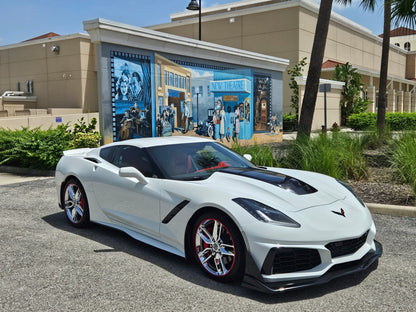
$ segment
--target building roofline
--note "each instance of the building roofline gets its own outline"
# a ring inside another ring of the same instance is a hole
[[[233,3],[202,9],[202,21],[208,22],[226,18],[230,18],[247,15],[255,13],[260,13],[278,9],[291,8],[298,6],[318,14],[319,12],[319,5],[311,0],[290,0],[286,1],[278,0],[246,0]],[[168,23],[159,24],[145,27],[148,29],[158,30],[163,31],[164,28],[168,28],[185,25],[195,24],[199,22],[197,11],[189,11],[187,12],[176,13],[170,15],[171,19],[175,19]],[[382,38],[372,33],[369,29],[364,27],[333,11],[331,13],[331,22],[339,24],[354,31],[359,33],[376,42],[381,46],[382,42]],[[407,51],[406,51],[390,43],[390,47],[406,55]]]
[[[380,77],[380,73],[375,71],[373,71],[366,69],[357,67],[352,64],[353,68],[356,68],[358,73],[361,74],[368,75],[366,76],[371,76],[379,78]],[[389,80],[393,80],[402,83],[409,84],[415,86],[416,86],[416,81],[415,81],[408,79],[390,75],[388,75],[387,78]],[[331,67],[333,68],[322,68],[321,72],[329,72],[334,71],[335,67]]]
[[[319,5],[311,0],[290,0],[286,1],[278,0],[247,0],[206,8],[202,8],[202,19],[208,21],[257,13],[266,12],[275,9],[287,8],[299,6],[317,13],[319,12]],[[160,29],[179,25],[198,23],[198,11],[184,11],[186,12],[175,13],[170,15],[172,21],[168,23],[164,23],[146,27],[151,29],[156,28]],[[345,26],[360,32],[378,38],[378,36],[374,35],[370,30],[346,18],[339,14],[332,11],[331,16],[331,20],[340,23]]]
[[[76,33],[74,34],[64,35],[45,38],[40,39],[36,39],[28,41],[25,41],[18,43],[1,46],[0,45],[0,50],[4,50],[8,49],[17,48],[34,45],[46,43],[55,42],[64,40],[68,40],[77,38],[90,39],[90,35],[83,33]]]
[[[91,20],[84,21],[84,30],[88,31],[91,37],[91,43],[105,42],[115,44],[150,50],[155,50],[157,47],[157,52],[161,52],[175,54],[203,59],[208,59],[221,62],[250,67],[276,71],[284,71],[289,64],[289,60],[272,56],[252,52],[212,43],[170,34],[149,29],[125,24],[99,18]]]

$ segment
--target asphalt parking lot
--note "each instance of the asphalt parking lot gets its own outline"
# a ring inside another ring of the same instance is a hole
[[[0,186],[0,311],[222,311],[416,311],[416,218],[374,215],[378,232],[377,239],[383,243],[384,254],[379,263],[378,269],[367,274],[360,274],[342,278],[321,286],[273,295],[262,294],[233,284],[219,284],[207,278],[195,266],[191,266],[183,259],[133,240],[125,234],[99,225],[93,225],[86,229],[75,229],[68,224],[62,211],[58,208],[53,178]]]

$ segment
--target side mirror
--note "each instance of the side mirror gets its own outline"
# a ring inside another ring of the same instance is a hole
[[[244,154],[243,157],[250,162],[251,162],[252,158],[253,157],[249,154]]]
[[[147,179],[140,171],[133,167],[123,167],[119,169],[119,176],[122,177],[127,177],[136,178],[140,183],[144,185],[148,184],[148,180]]]

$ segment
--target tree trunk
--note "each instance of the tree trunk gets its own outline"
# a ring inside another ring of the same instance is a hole
[[[382,52],[380,72],[379,89],[377,108],[378,108],[377,115],[377,128],[381,138],[383,137],[385,132],[385,125],[386,103],[386,90],[388,70],[388,66],[390,43],[390,38],[391,16],[391,0],[384,0],[384,24],[383,35]]]
[[[310,136],[317,95],[319,86],[319,82],[323,60],[329,24],[332,7],[332,0],[321,0],[318,16],[313,45],[310,64],[305,89],[305,93],[303,98],[297,137]]]

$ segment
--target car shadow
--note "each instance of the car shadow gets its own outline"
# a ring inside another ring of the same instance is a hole
[[[265,304],[273,304],[304,300],[319,297],[347,288],[359,285],[368,275],[372,270],[354,274],[337,279],[325,284],[273,294],[269,294],[243,287],[237,283],[220,283],[210,279],[201,271],[197,265],[191,264],[183,258],[164,251],[136,240],[123,232],[116,229],[93,223],[85,228],[75,228],[68,223],[63,212],[58,212],[41,218],[48,224],[60,230],[86,238],[108,247],[109,248],[96,249],[90,251],[95,253],[110,252],[123,252],[158,266],[182,279],[197,285],[237,296],[243,297],[258,301]]]

